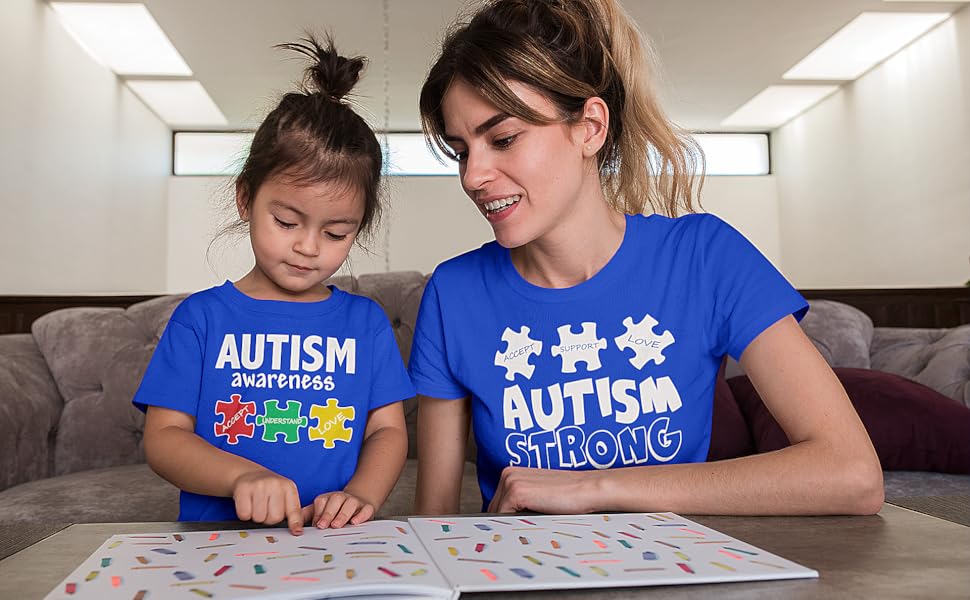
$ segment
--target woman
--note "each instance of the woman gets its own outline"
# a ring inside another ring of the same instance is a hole
[[[457,513],[465,444],[470,420],[476,437],[483,508],[491,512],[670,511],[711,514],[872,514],[882,506],[881,467],[865,430],[838,381],[797,324],[808,304],[748,241],[716,217],[693,213],[699,186],[694,176],[692,141],[666,121],[649,84],[646,46],[631,19],[614,0],[495,0],[448,36],[421,92],[420,108],[427,137],[459,162],[461,186],[493,228],[496,241],[438,266],[425,291],[413,343],[410,370],[419,395],[417,513]],[[785,450],[707,464],[715,376],[724,353],[738,358],[793,445]]]

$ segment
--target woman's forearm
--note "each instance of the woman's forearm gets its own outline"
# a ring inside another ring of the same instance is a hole
[[[465,451],[469,429],[470,400],[447,400],[419,397],[418,422],[418,468],[415,504],[415,514],[457,514],[460,509],[460,497],[465,458]]]
[[[637,511],[670,511],[695,514],[767,515],[872,514],[879,510],[883,501],[882,472],[864,457],[855,460],[840,453],[838,448],[810,440],[776,451],[718,462],[622,468],[592,474],[588,487],[596,510]]]

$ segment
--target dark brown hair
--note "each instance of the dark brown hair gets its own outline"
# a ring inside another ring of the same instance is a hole
[[[383,156],[381,147],[373,131],[345,100],[358,81],[366,62],[364,57],[345,58],[337,53],[332,39],[328,35],[323,46],[311,35],[298,42],[281,44],[276,47],[297,52],[311,59],[312,63],[305,71],[300,91],[285,94],[277,106],[265,119],[255,133],[249,154],[235,182],[236,188],[250,204],[263,182],[272,176],[286,176],[290,182],[305,183],[338,182],[363,192],[365,205],[358,236],[367,239],[377,227],[382,211],[380,179]]]
[[[650,48],[633,21],[615,0],[491,0],[475,13],[470,22],[456,24],[447,36],[423,86],[419,103],[422,125],[429,142],[447,155],[453,155],[444,141],[445,127],[441,106],[442,99],[454,79],[462,79],[503,112],[531,123],[578,122],[587,99],[600,96],[609,108],[608,136],[598,155],[600,178],[607,198],[618,211],[634,214],[650,210],[675,217],[680,211],[693,212],[704,177],[694,177],[704,158],[695,140],[667,120],[649,80],[653,61]],[[545,117],[526,105],[508,88],[508,81],[522,82],[543,94],[556,106],[559,113],[553,120]]]

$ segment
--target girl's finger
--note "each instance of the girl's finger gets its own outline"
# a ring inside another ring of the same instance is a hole
[[[339,491],[327,496],[327,500],[317,526],[321,528],[326,528],[330,527],[334,518],[340,510],[347,496]]]
[[[251,495],[246,493],[235,494],[234,497],[237,517],[243,521],[249,521],[252,517],[252,505],[253,507]]]
[[[301,511],[304,524],[309,523],[307,522],[313,523],[314,511],[314,505],[313,504],[302,507]]]
[[[285,516],[290,532],[294,535],[301,535],[303,531],[304,520],[298,492],[295,485],[287,486],[283,500]]]
[[[313,506],[313,514],[311,522],[312,525],[323,528],[324,526],[320,524],[323,515],[325,511],[327,502],[329,498],[330,494],[316,496]]]
[[[331,523],[331,527],[340,528],[347,524],[360,507],[362,502],[352,495],[348,495],[339,511],[336,515]]]
[[[364,503],[357,512],[350,520],[350,523],[356,525],[367,521],[373,518],[375,511],[374,506],[368,503]]]

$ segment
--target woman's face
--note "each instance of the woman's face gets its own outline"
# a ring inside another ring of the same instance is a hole
[[[442,102],[446,141],[459,159],[459,169],[462,187],[491,225],[498,243],[507,248],[516,248],[543,237],[563,224],[581,198],[588,173],[584,172],[584,127],[560,122],[544,125],[533,124],[502,112],[462,79],[456,79],[447,90]],[[522,101],[544,116],[554,118],[558,116],[554,105],[543,95],[523,83],[511,81],[508,86]]]

